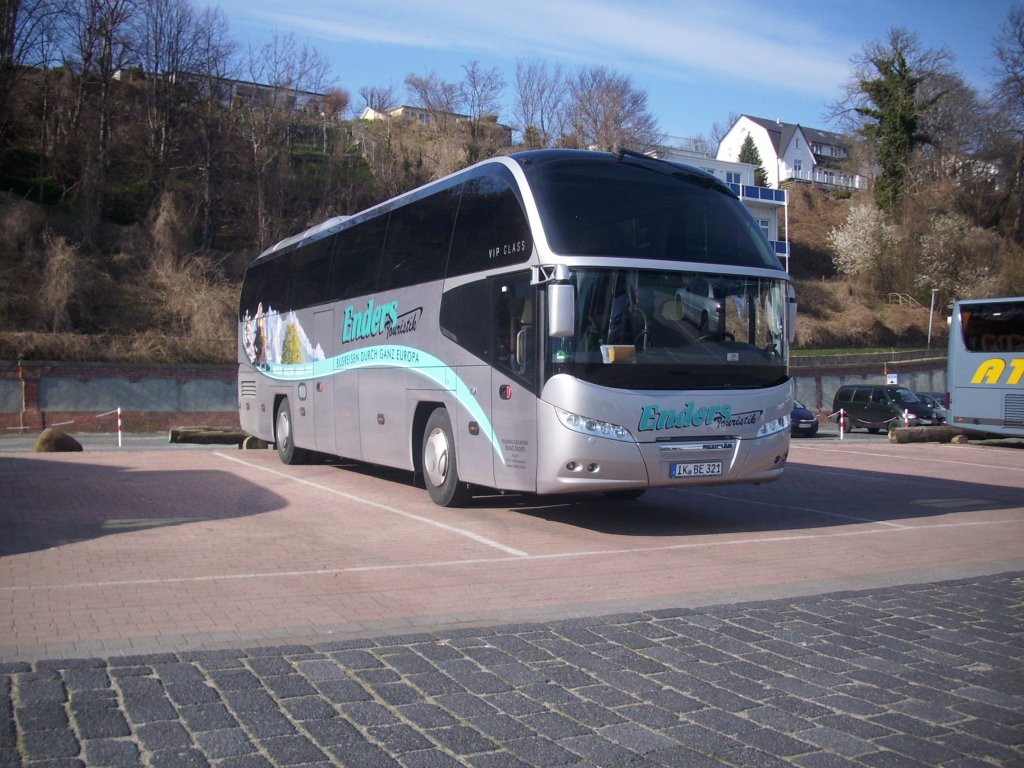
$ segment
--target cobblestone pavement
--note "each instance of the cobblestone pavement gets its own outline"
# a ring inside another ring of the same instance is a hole
[[[0,766],[223,766],[314,765],[435,767],[562,766],[1024,766],[1024,572],[964,580],[693,609],[656,611],[534,624],[458,630],[322,644],[6,664],[0,667]]]

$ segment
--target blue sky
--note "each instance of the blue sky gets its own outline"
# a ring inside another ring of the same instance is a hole
[[[1008,0],[604,0],[344,0],[220,0],[234,37],[243,43],[263,44],[276,35],[294,34],[297,40],[314,46],[332,63],[331,84],[349,91],[355,106],[360,86],[393,86],[400,100],[407,101],[404,80],[408,73],[423,75],[433,72],[447,81],[461,81],[464,64],[477,59],[485,68],[496,67],[505,76],[510,96],[516,59],[533,59],[561,65],[567,71],[601,64],[629,77],[648,93],[650,109],[663,131],[672,136],[710,135],[713,123],[727,123],[730,114],[740,113],[827,129],[836,127],[826,121],[827,106],[838,98],[851,73],[850,59],[868,42],[887,39],[889,28],[901,27],[917,33],[924,48],[947,47],[955,57],[954,69],[984,95],[992,84],[993,40],[1014,4]],[[500,119],[512,122],[511,110],[505,108]]]

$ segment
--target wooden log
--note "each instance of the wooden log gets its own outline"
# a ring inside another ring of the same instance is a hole
[[[955,427],[938,425],[934,426],[899,427],[889,430],[889,439],[891,443],[898,444],[930,442],[940,442],[944,443],[953,441],[953,438],[966,435],[965,431]]]
[[[169,443],[209,444],[233,444],[241,446],[244,440],[248,437],[247,433],[237,429],[208,427],[181,427],[169,429]]]

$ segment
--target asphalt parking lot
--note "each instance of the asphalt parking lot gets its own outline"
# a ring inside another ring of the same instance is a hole
[[[794,441],[786,477],[770,485],[655,491],[636,502],[492,495],[458,511],[436,508],[403,474],[345,463],[283,468],[270,451],[87,450],[75,455],[0,454],[0,593],[5,617],[0,625],[0,765],[332,765],[1024,765],[1024,452],[976,446],[890,445],[884,438],[843,440],[825,436]]]

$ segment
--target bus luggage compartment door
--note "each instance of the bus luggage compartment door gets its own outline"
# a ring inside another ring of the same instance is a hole
[[[334,376],[325,376],[316,380],[314,384],[313,409],[315,428],[315,440],[317,450],[327,453],[335,453],[336,445],[335,426],[336,422],[334,396]],[[320,343],[328,357],[333,353],[329,343],[334,338],[333,329],[334,310],[327,310],[314,313],[314,334],[313,339]]]

